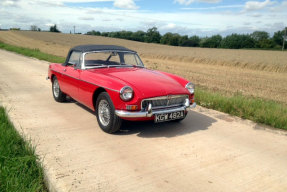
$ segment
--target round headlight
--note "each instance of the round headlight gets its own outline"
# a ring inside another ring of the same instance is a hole
[[[194,93],[195,86],[193,85],[195,84],[193,84],[190,82],[186,84],[185,88],[189,90],[188,91],[192,94]]]
[[[127,86],[123,87],[120,91],[120,96],[122,100],[127,101],[131,100],[133,98],[134,92],[133,94],[133,89],[131,87]]]

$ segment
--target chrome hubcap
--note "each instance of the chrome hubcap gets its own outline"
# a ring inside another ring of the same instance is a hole
[[[99,119],[102,125],[107,126],[109,124],[110,120],[110,107],[107,101],[105,100],[101,100],[99,103],[98,107],[98,111]]]
[[[57,79],[55,79],[53,85],[53,91],[54,95],[56,98],[60,96],[59,95],[60,89],[59,84]]]

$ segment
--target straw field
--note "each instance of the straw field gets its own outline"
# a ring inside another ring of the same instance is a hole
[[[167,71],[185,77],[196,84],[209,90],[223,93],[227,95],[236,94],[258,97],[270,100],[278,101],[287,104],[287,52],[275,51],[253,50],[236,50],[220,49],[194,48],[176,47],[164,45],[143,43],[139,42],[104,37],[80,35],[43,32],[17,31],[0,31],[0,41],[10,44],[30,48],[37,48],[44,52],[55,55],[65,57],[69,49],[73,46],[81,44],[111,44],[124,46],[138,52],[147,68]]]

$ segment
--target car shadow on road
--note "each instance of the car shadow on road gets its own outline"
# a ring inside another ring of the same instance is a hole
[[[144,121],[136,122],[128,121],[124,121],[121,128],[119,132],[113,134],[115,135],[122,136],[126,135],[137,134],[137,136],[145,138],[164,137],[173,137],[183,135],[202,130],[205,130],[214,123],[216,122],[216,119],[210,117],[206,115],[194,111],[190,111],[187,116],[183,121],[179,122],[170,121],[170,122],[159,123],[155,123],[152,121]],[[89,112],[95,115],[93,111],[85,106],[75,101],[75,104]]]
[[[190,111],[187,116],[183,121],[179,122],[173,122],[175,121],[161,123],[147,122],[129,122],[125,121],[122,126],[121,131],[115,134],[120,135],[138,134],[137,135],[137,136],[145,138],[164,137],[173,137],[192,133],[201,130],[205,130],[215,122],[217,120],[210,117],[194,111]]]

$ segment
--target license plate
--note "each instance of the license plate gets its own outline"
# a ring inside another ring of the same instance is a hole
[[[155,117],[154,121],[157,123],[157,122],[161,122],[173,120],[178,119],[184,118],[184,111],[179,111],[177,112],[166,113],[160,114],[156,114]]]

